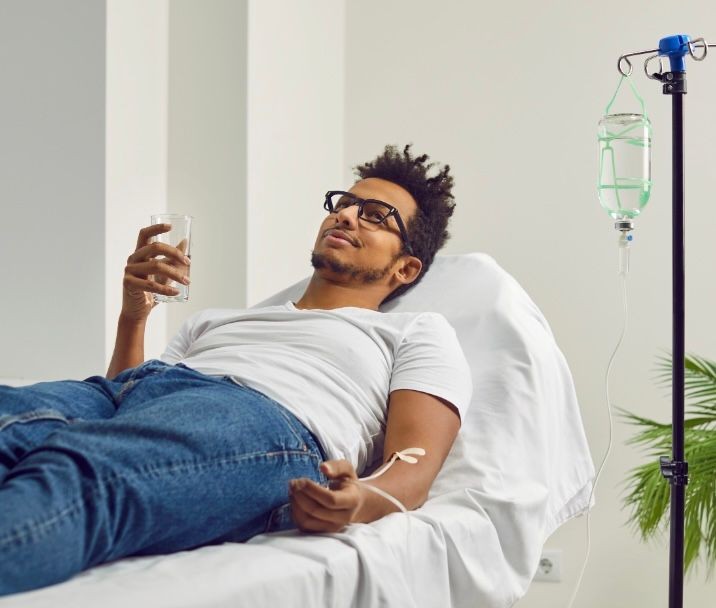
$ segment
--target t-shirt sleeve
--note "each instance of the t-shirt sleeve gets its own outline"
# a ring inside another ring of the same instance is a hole
[[[185,320],[178,331],[169,342],[159,359],[164,362],[172,365],[177,363],[184,359],[189,348],[195,338],[192,331],[200,314],[203,311],[198,311]]]
[[[423,313],[410,325],[400,344],[395,359],[390,385],[390,392],[400,389],[410,389],[432,394],[449,402],[457,408],[462,422],[464,419],[472,397],[473,388],[470,368],[454,329],[443,315],[438,313]]]

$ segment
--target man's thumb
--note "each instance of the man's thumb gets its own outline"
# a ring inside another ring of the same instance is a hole
[[[344,476],[355,478],[356,474],[353,465],[348,461],[344,459],[339,460],[332,460],[324,462],[321,465],[322,470],[328,477],[333,478]]]

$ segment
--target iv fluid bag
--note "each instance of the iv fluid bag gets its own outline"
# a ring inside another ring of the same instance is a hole
[[[649,200],[651,189],[651,123],[644,114],[623,113],[606,115],[599,123],[598,130],[599,152],[599,171],[598,192],[600,203],[613,219],[631,219],[636,218]]]

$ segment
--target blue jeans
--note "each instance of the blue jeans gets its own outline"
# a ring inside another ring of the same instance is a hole
[[[293,528],[288,492],[289,480],[305,476],[327,487],[329,482],[318,466],[327,458],[315,436],[284,407],[258,391],[233,382],[229,376],[207,376],[181,364],[171,365],[154,358],[111,379],[95,375],[82,381],[62,380],[17,387],[0,385],[0,596],[59,583],[92,566],[129,556],[162,554],[225,542],[242,542],[258,534]]]

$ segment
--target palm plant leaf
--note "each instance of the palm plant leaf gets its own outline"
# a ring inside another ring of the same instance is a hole
[[[708,578],[713,573],[716,562],[716,426],[716,363],[697,356],[686,354],[684,364],[685,413],[694,414],[684,422],[684,458],[688,462],[689,482],[686,487],[684,533],[684,566],[687,574],[697,563],[702,553],[709,567]],[[616,407],[627,422],[642,429],[626,442],[649,447],[650,461],[631,470],[624,482],[630,488],[624,504],[632,509],[628,522],[645,541],[654,536],[662,526],[662,532],[668,529],[670,517],[670,485],[661,473],[659,457],[672,454],[672,424],[658,422]],[[672,362],[670,357],[659,357],[660,383],[665,384],[672,379]]]

